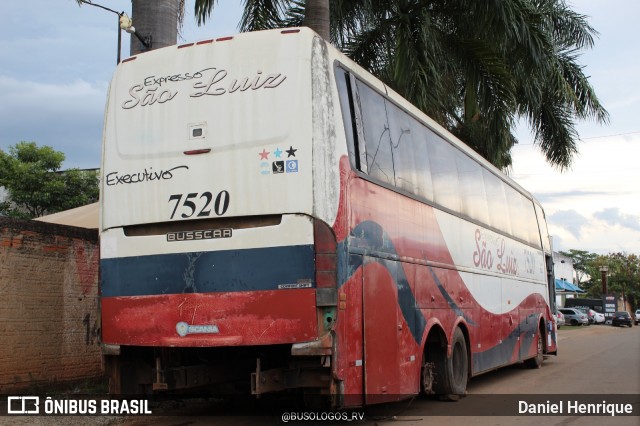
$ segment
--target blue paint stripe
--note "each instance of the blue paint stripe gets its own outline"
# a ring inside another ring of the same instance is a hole
[[[104,297],[194,293],[275,290],[282,284],[296,284],[302,282],[310,282],[315,288],[314,271],[314,245],[293,246],[207,252],[197,252],[105,259],[101,260],[101,292]]]
[[[349,254],[350,249],[369,256],[375,261],[385,267],[393,278],[398,292],[398,302],[400,309],[416,343],[420,344],[426,325],[426,320],[421,310],[417,308],[417,303],[401,264],[396,260],[399,256],[390,238],[378,223],[371,221],[366,221],[357,225],[351,232],[349,238],[339,244],[338,250],[339,256],[339,282],[337,286],[341,287],[362,264],[362,256]],[[382,258],[378,255],[382,253],[388,254],[392,259]]]
[[[450,308],[459,316],[462,316],[468,324],[472,326],[476,326],[475,322],[466,314],[462,310],[452,298],[446,290],[432,267],[429,266],[429,270],[441,294],[445,299]]]
[[[538,328],[538,318],[537,314],[531,314],[520,322],[503,340],[502,343],[484,351],[475,353],[473,357],[473,373],[475,374],[511,364],[512,357],[519,339],[520,339],[521,348],[529,348],[533,343],[536,329]]]
[[[398,293],[398,302],[403,316],[416,343],[419,345],[426,326],[426,320],[420,309],[417,308],[417,303],[401,263],[396,263],[394,278]],[[392,269],[389,263],[394,261],[379,259],[376,261],[387,268],[390,272]]]

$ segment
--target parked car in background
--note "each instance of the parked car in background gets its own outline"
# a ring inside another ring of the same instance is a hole
[[[574,307],[570,309],[573,309],[578,310],[586,315],[588,320],[588,324],[586,325],[590,325],[594,323],[595,322],[594,318],[590,314],[590,310],[589,308],[581,307]]]
[[[558,310],[563,314],[565,318],[565,322],[575,326],[578,325],[588,325],[589,323],[587,314],[583,312],[576,308],[562,308]]]
[[[559,330],[561,326],[565,325],[565,318],[563,313],[558,310],[556,312],[556,319],[557,327]]]
[[[593,310],[590,310],[589,313],[589,318],[593,318],[594,319],[593,323],[598,324],[602,324],[605,322],[605,318],[604,314],[597,312]]]
[[[640,324],[640,309],[637,309],[635,312],[635,323],[636,325]]]
[[[612,319],[612,325],[614,326],[618,326],[627,325],[631,328],[633,324],[631,316],[629,312],[623,311],[618,311],[620,312],[615,312]]]

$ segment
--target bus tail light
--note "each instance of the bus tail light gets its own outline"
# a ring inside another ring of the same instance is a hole
[[[333,329],[337,318],[337,246],[336,239],[332,230],[326,223],[316,219],[314,223],[315,268],[316,286],[316,306],[318,310],[318,322],[319,330],[326,331]]]
[[[325,288],[330,288],[335,289],[337,285],[337,257],[336,250],[337,246],[335,237],[333,231],[328,225],[321,221],[316,219],[314,223],[315,267],[316,273],[316,286],[318,289]]]

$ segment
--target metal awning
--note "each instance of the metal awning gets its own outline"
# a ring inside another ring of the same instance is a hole
[[[570,293],[584,293],[586,292],[576,285],[567,281],[559,279],[555,279],[555,286],[557,291],[562,291]]]

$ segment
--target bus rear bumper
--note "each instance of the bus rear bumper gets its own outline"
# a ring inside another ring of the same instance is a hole
[[[313,341],[293,344],[291,351],[292,356],[311,356],[318,355],[322,356],[331,355],[333,352],[333,336],[331,333],[327,333],[322,337]]]

